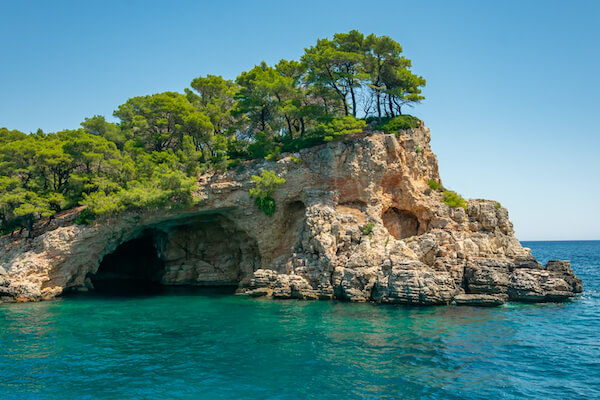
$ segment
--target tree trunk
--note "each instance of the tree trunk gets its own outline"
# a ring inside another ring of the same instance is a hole
[[[352,102],[352,113],[355,118],[356,116],[356,101],[355,94],[353,88],[353,87],[350,83],[350,90]]]
[[[349,114],[348,105],[345,97],[346,96],[342,97],[342,99],[344,107],[345,116],[349,116]]]
[[[288,134],[290,139],[293,139],[293,133],[291,123],[289,118],[286,114],[285,116],[286,121],[288,128]]]
[[[381,92],[378,88],[376,91],[377,105],[378,119],[378,123],[381,124],[381,119],[382,121],[381,114],[381,102],[380,100]]]
[[[398,115],[402,115],[401,106],[402,108],[402,103],[400,103],[394,99],[394,102],[396,106],[397,112],[398,110]]]
[[[381,113],[381,88],[380,90],[381,84],[381,72],[383,64],[382,65],[381,57],[378,56],[378,63],[377,74],[376,87],[379,89],[376,89],[377,104],[378,118],[378,122],[380,125],[382,120]]]

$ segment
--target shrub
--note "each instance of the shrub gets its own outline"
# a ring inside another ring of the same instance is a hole
[[[310,134],[305,135],[305,136],[294,139],[288,139],[286,138],[282,139],[283,144],[282,151],[287,152],[295,152],[301,149],[306,148],[313,147],[325,143],[323,137]]]
[[[371,234],[375,224],[371,222],[363,226],[362,232],[365,236]]]
[[[291,161],[295,163],[296,164],[301,164],[303,162],[302,159],[292,156],[290,156]]]
[[[419,154],[420,152],[420,147],[417,145],[415,145],[415,150],[416,154]]]
[[[265,170],[260,176],[253,175],[251,178],[255,184],[255,187],[251,189],[249,193],[250,197],[254,198],[256,206],[264,212],[268,216],[273,215],[276,209],[276,205],[272,195],[276,188],[285,183],[285,179],[277,177],[274,172]]]
[[[335,118],[327,123],[318,125],[316,131],[323,136],[325,141],[330,141],[338,137],[350,134],[362,132],[366,126],[366,122],[363,120],[359,120],[352,116],[347,116],[339,118]]]
[[[264,132],[256,132],[254,136],[254,142],[248,145],[248,151],[250,158],[254,159],[267,158],[272,160],[277,159],[281,151],[280,144],[275,142],[274,138],[273,138]]]
[[[419,127],[420,123],[419,119],[413,116],[409,115],[401,115],[390,119],[384,119],[380,124],[375,127],[375,130],[380,130],[386,133],[398,133],[403,130],[412,129]]]
[[[255,198],[255,205],[260,209],[268,216],[272,216],[276,210],[276,204],[274,199],[270,196],[267,196],[263,198]]]
[[[451,208],[455,208],[460,207],[466,209],[468,208],[467,202],[457,193],[453,191],[449,191],[447,190],[442,194],[444,194],[443,203],[448,204]]]
[[[440,183],[437,182],[432,179],[431,179],[427,181],[428,186],[433,190],[438,190],[440,187],[441,186]]]
[[[226,170],[230,170],[238,167],[241,165],[241,161],[238,159],[235,159],[231,160],[226,160]]]
[[[265,157],[266,160],[271,161],[276,161],[280,159],[281,155],[281,147],[277,146],[279,147],[274,147]]]
[[[495,204],[494,207],[496,209],[498,209],[502,208],[501,202],[500,204],[499,202]]]
[[[312,132],[308,132],[305,136],[290,140],[286,138],[281,140],[283,144],[282,149],[285,152],[294,152],[304,148],[308,148],[332,141],[345,135],[362,132],[366,126],[366,122],[355,118],[351,116],[332,118],[328,122],[320,123]]]
[[[93,221],[95,219],[95,215],[89,208],[85,208],[87,209],[82,210],[76,218],[75,221],[76,224],[86,225],[90,225]]]

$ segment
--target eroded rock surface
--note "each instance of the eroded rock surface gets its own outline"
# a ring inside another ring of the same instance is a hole
[[[516,238],[506,210],[493,201],[476,199],[468,200],[468,209],[450,207],[442,202],[442,193],[428,189],[427,180],[440,182],[437,161],[429,146],[430,131],[423,126],[397,136],[377,133],[359,135],[293,154],[300,162],[288,156],[276,162],[254,162],[225,173],[211,173],[198,177],[197,205],[190,209],[132,212],[99,220],[89,226],[73,224],[75,210],[38,224],[32,232],[0,238],[0,297],[6,301],[24,301],[51,298],[69,290],[89,290],[103,258],[125,243],[143,235],[151,235],[162,268],[157,279],[164,285],[235,284],[239,293],[279,298],[326,299],[411,304],[446,304],[497,305],[507,301],[560,301],[582,292],[582,285],[566,261],[550,261],[544,268]],[[278,208],[271,218],[256,208],[248,193],[253,184],[250,177],[265,169],[272,170],[287,181],[273,194]]]

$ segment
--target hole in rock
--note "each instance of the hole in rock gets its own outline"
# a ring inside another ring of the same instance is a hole
[[[405,210],[401,210],[394,207],[388,209],[383,213],[382,218],[383,222],[389,233],[397,239],[401,239],[417,235],[418,233],[420,224],[418,219],[412,212]]]
[[[97,294],[140,295],[181,292],[189,293],[200,288],[207,292],[219,288],[219,292],[232,292],[241,285],[247,284],[254,271],[262,266],[256,241],[239,229],[228,219],[220,215],[210,214],[184,220],[167,221],[143,232],[141,236],[123,243],[112,253],[103,258],[96,273],[89,275],[91,285]]]
[[[152,234],[144,234],[140,237],[133,239],[118,246],[114,252],[105,256],[102,260],[96,273],[89,276],[95,291],[99,293],[126,294],[148,294],[157,293],[161,287],[160,283],[164,270],[164,263],[159,257],[154,244],[154,238]]]

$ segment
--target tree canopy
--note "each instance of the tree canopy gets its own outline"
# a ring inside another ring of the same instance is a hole
[[[300,60],[281,60],[272,67],[263,62],[242,73],[233,81],[217,75],[195,77],[183,93],[168,92],[132,97],[114,111],[115,122],[107,121],[104,116],[94,115],[84,120],[79,129],[51,133],[37,132],[29,134],[0,127],[0,231],[8,232],[21,226],[30,229],[36,220],[77,205],[87,205],[83,219],[136,207],[184,206],[190,204],[197,175],[209,168],[232,168],[243,160],[262,158],[275,159],[282,153],[320,144],[350,133],[361,132],[367,127],[387,131],[416,126],[417,118],[402,115],[405,108],[423,101],[422,90],[426,81],[411,71],[411,61],[403,56],[401,45],[388,36],[366,35],[354,30],[319,40],[305,50]]]

